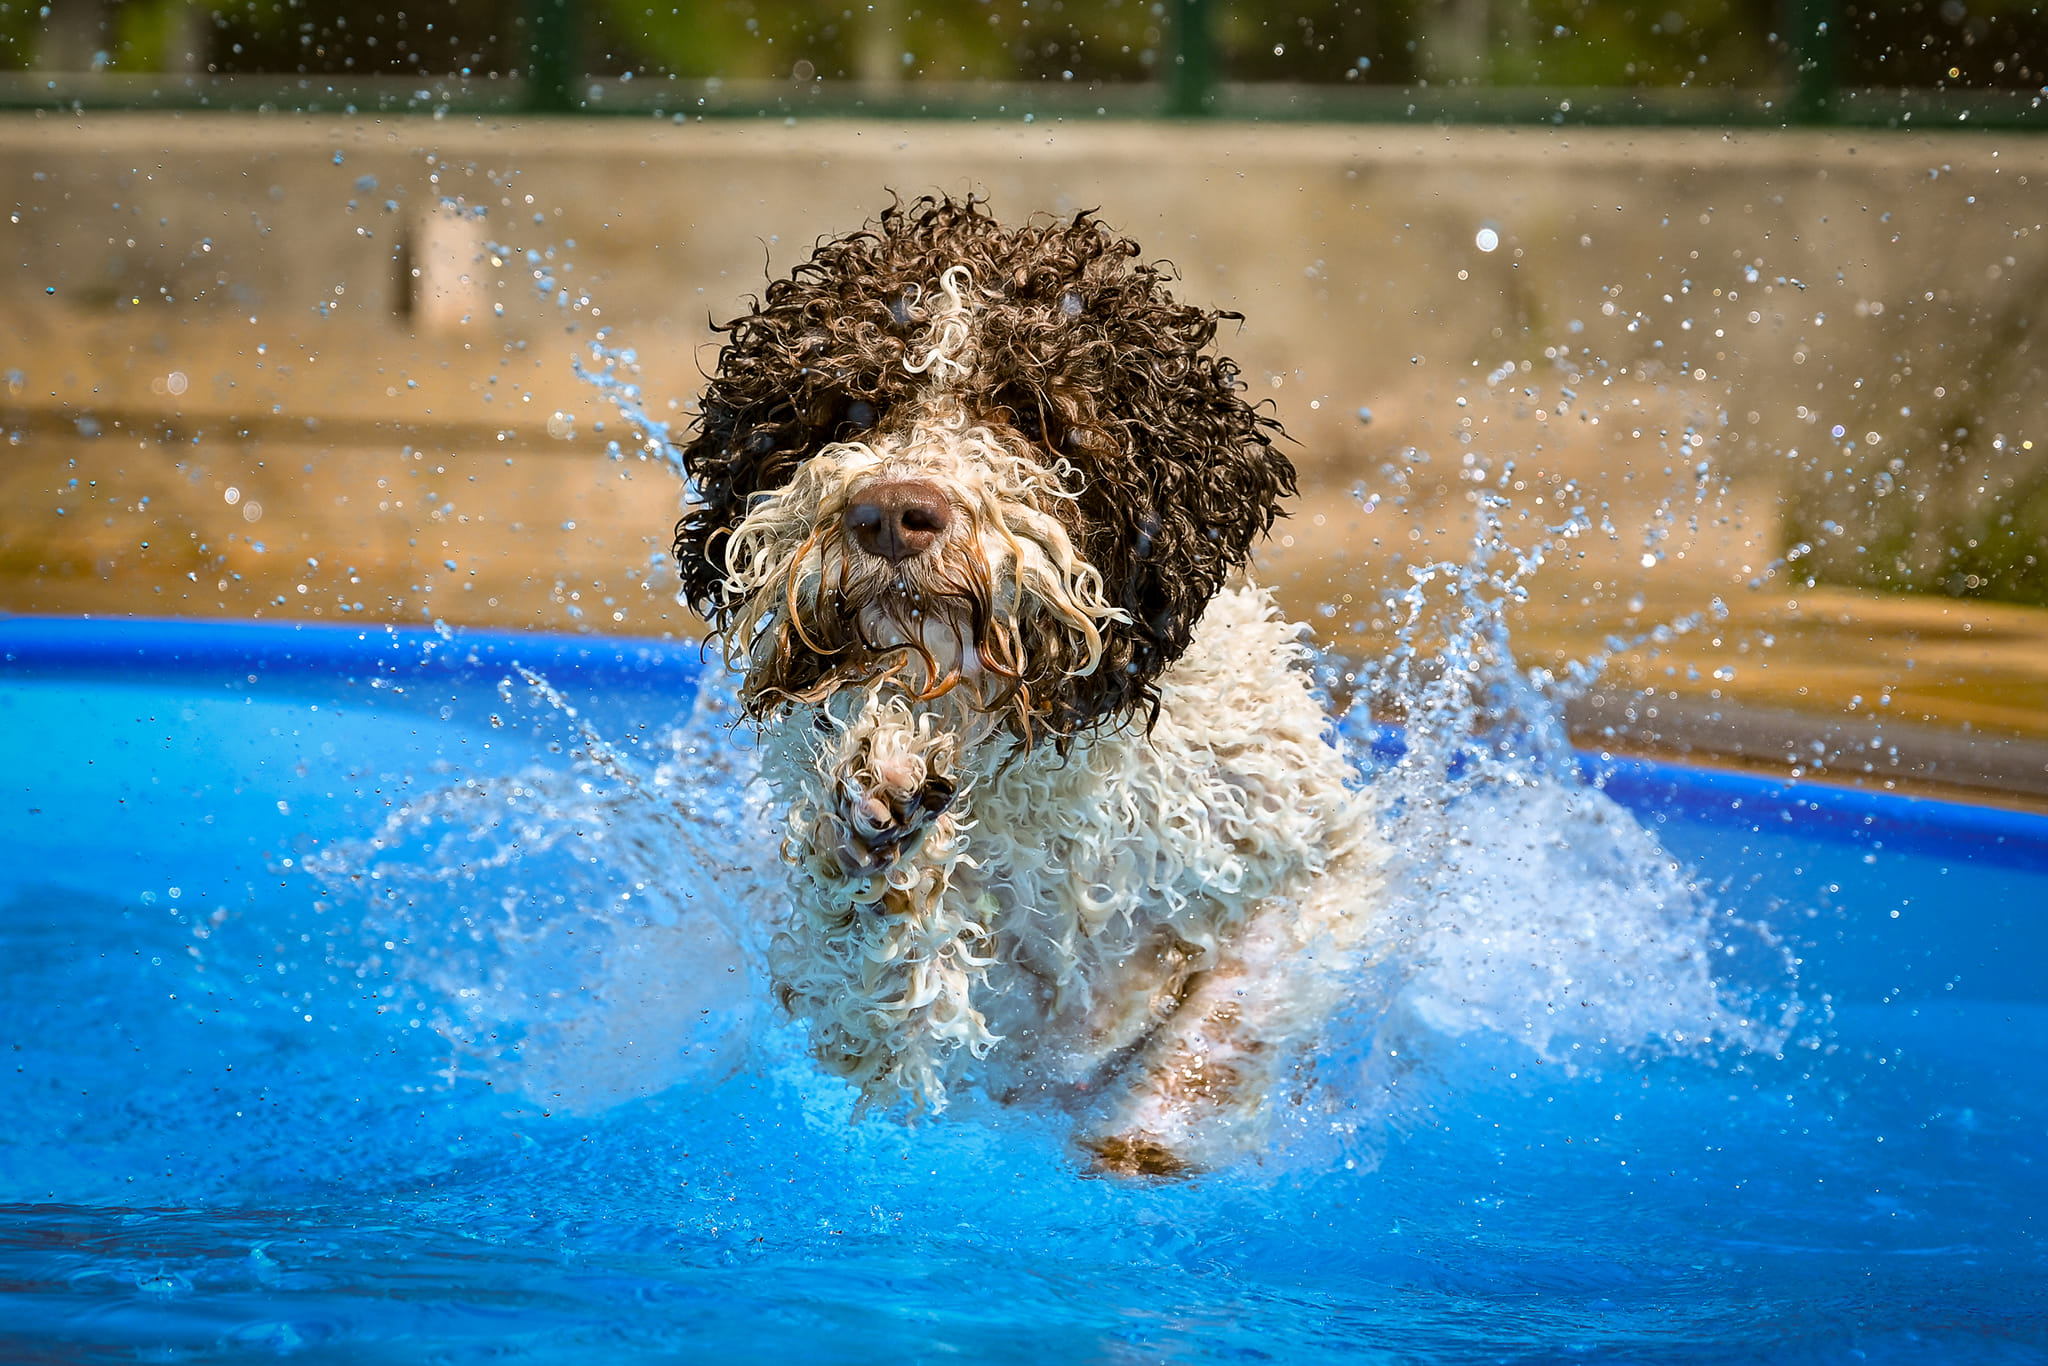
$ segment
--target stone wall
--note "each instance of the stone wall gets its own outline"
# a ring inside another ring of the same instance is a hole
[[[570,366],[601,327],[633,350],[654,410],[684,418],[717,320],[821,236],[854,228],[899,194],[984,191],[1002,216],[1094,210],[1181,270],[1186,298],[1244,313],[1225,344],[1285,422],[1311,483],[1388,487],[1388,466],[1436,471],[1410,484],[1414,507],[1457,504],[1465,471],[1511,458],[1615,500],[1689,487],[1700,463],[1765,506],[1791,495],[1787,538],[1825,578],[1943,588],[2038,584],[1944,557],[1954,528],[2028,528],[2012,500],[2038,487],[2048,434],[2030,312],[2041,295],[2048,142],[2019,135],[1462,129],[1213,125],[710,123],[27,114],[0,117],[0,170],[15,268],[0,286],[0,416],[15,443],[0,571],[48,579],[55,559],[108,583],[149,558],[137,548],[169,499],[189,504],[150,550],[185,541],[191,581],[261,569],[245,547],[257,527],[225,492],[270,482],[268,544],[346,542],[409,583],[466,554],[506,583],[544,587],[658,550],[677,492],[664,475],[604,451],[623,431]],[[425,545],[397,487],[438,465],[459,507]],[[80,458],[116,489],[89,522],[62,504]],[[1911,574],[1870,573],[1877,542],[1910,545]],[[552,529],[544,551],[478,528],[543,525]],[[1582,378],[1570,386],[1555,361],[1568,352]],[[480,230],[442,205],[485,211]]]

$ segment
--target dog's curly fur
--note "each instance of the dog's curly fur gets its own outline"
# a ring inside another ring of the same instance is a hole
[[[944,1105],[950,1069],[1006,1100],[1049,1099],[1083,1115],[1083,1140],[1103,1167],[1164,1172],[1207,1160],[1251,1131],[1282,1051],[1314,1030],[1358,958],[1376,903],[1383,850],[1306,675],[1307,649],[1260,589],[1230,585],[1296,485],[1274,421],[1244,400],[1234,364],[1209,352],[1222,317],[1174,299],[1168,273],[1088,214],[1005,229],[972,197],[897,203],[868,228],[827,242],[730,325],[684,458],[694,489],[674,542],[685,590],[744,676],[740,698],[767,735],[764,776],[784,804],[792,902],[770,952],[778,998],[810,1027],[814,1052],[872,1100]],[[862,539],[887,490],[915,490],[929,516],[916,545]]]
[[[1026,682],[1041,690],[1028,707],[1058,736],[1157,707],[1159,674],[1186,652],[1203,609],[1280,513],[1280,498],[1295,493],[1295,468],[1273,444],[1279,424],[1244,401],[1233,362],[1206,353],[1225,314],[1179,303],[1168,290],[1169,275],[1088,213],[1007,231],[974,199],[928,198],[886,210],[872,228],[820,244],[812,258],[772,285],[750,313],[730,324],[684,462],[700,499],[678,526],[674,547],[689,601],[717,630],[729,631],[741,606],[729,586],[724,544],[762,492],[782,487],[823,444],[859,438],[920,397],[927,377],[906,367],[932,318],[936,282],[946,270],[964,265],[981,292],[973,363],[956,388],[973,396],[973,416],[1029,445],[1048,468],[1063,462],[1078,475],[1074,499],[1059,510],[1125,618],[1107,627],[1097,668]],[[782,691],[799,695],[846,660],[820,652],[791,662]],[[978,616],[989,611],[984,593],[972,595]]]

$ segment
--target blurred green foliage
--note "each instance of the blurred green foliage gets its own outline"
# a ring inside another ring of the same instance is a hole
[[[1881,318],[1895,369],[1864,386],[1859,378],[1839,428],[1816,421],[1812,440],[1800,442],[1784,509],[1784,541],[1794,567],[1811,581],[1893,591],[1929,592],[2048,606],[2048,349],[2040,344],[2037,326],[2048,291],[2048,262],[2014,260],[2006,288],[1988,305],[1966,312],[1933,297],[1888,311]]]
[[[1234,5],[1227,13],[1219,36],[1227,72],[1241,79],[1298,79],[1396,84],[1530,86],[1645,86],[1691,84],[1768,85],[1777,80],[1782,56],[1773,31],[1771,0],[1652,0],[1640,5],[1574,3],[1570,0],[1526,0],[1510,5],[1479,0],[1369,7],[1351,3]]]
[[[1211,0],[1209,30],[1221,79],[1391,85],[1769,87],[1783,82],[1789,61],[1784,0]],[[1170,67],[1178,0],[567,0],[580,20],[580,67],[592,75],[692,79],[1131,82],[1156,78]],[[454,75],[515,74],[528,62],[531,0],[65,0],[55,4],[0,0],[0,66],[75,70]],[[2048,20],[2037,0],[1839,0],[1834,7],[1835,66],[1848,85],[2036,89],[2048,80]]]
[[[0,0],[0,69],[21,69],[29,67],[36,52],[40,35],[41,21],[38,15],[39,5],[25,3],[21,0]]]

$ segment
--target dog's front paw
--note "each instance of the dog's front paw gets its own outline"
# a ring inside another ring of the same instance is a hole
[[[845,855],[851,872],[873,871],[908,851],[932,820],[949,808],[957,792],[957,784],[944,774],[927,773],[913,783],[886,780],[849,792],[845,820],[849,835]]]
[[[840,856],[849,874],[870,873],[913,851],[926,829],[953,804],[960,786],[950,772],[950,748],[929,743],[931,737],[915,732],[879,731],[859,747],[840,782],[841,822],[847,836]]]
[[[1128,1177],[1154,1177],[1175,1178],[1192,1176],[1199,1170],[1194,1163],[1154,1137],[1140,1131],[1080,1139],[1080,1145],[1090,1156],[1089,1174]]]

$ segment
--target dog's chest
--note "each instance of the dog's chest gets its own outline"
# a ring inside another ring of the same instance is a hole
[[[993,773],[970,789],[963,814],[973,867],[961,869],[962,881],[996,900],[1002,930],[1021,946],[1067,959],[1124,955],[1165,928],[1205,953],[1261,900],[1296,889],[1324,863],[1330,848],[1333,822],[1344,818],[1346,765],[1324,739],[1327,717],[1298,668],[1294,628],[1274,619],[1266,595],[1250,589],[1224,593],[1213,604],[1195,648],[1162,679],[1162,710],[1149,732],[1135,725],[1088,736],[1063,757],[1046,748]]]

